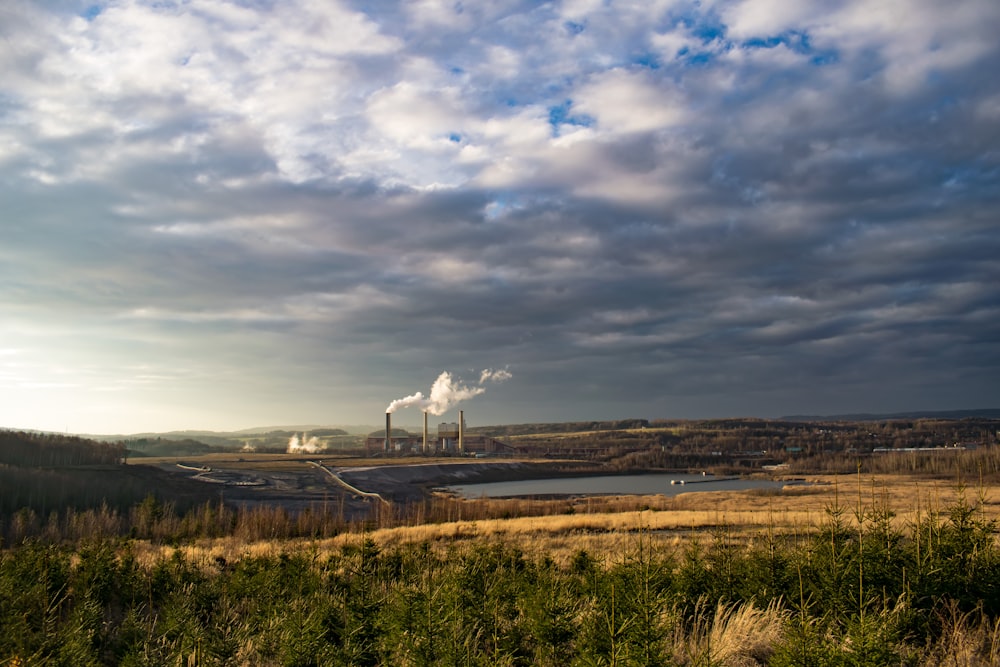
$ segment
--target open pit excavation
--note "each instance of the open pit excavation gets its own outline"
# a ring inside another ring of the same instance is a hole
[[[236,456],[213,456],[203,461],[162,459],[153,464],[168,474],[213,485],[224,502],[233,506],[266,506],[279,507],[291,512],[326,510],[342,511],[346,517],[361,518],[371,514],[374,500],[382,504],[404,504],[429,498],[437,489],[458,484],[551,477],[582,472],[592,466],[565,462],[491,461],[446,459],[424,463],[386,463],[372,460],[373,465],[343,465],[362,461],[355,459],[338,460],[318,459],[314,456],[264,455],[243,455]]]
[[[232,507],[279,507],[291,513],[306,511],[330,511],[341,513],[347,518],[366,517],[370,511],[371,501],[342,486],[331,483],[331,476],[324,470],[311,466],[305,458],[283,456],[253,455],[214,456],[204,462],[212,465],[193,465],[189,460],[183,467],[170,460],[159,460],[153,464],[167,474],[212,486],[219,499]]]
[[[278,507],[293,513],[305,511],[333,511],[353,520],[372,517],[377,506],[402,508],[443,494],[470,501],[485,498],[531,498],[547,500],[608,496],[657,495],[668,497],[691,491],[754,490],[773,493],[796,481],[775,479],[640,471],[612,471],[591,462],[567,461],[488,460],[450,457],[400,460],[345,458],[318,458],[314,455],[270,455],[216,456],[196,461],[161,463],[160,467],[218,488],[218,496],[231,506]]]

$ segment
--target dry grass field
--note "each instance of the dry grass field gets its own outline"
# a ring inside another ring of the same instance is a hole
[[[210,563],[220,557],[229,560],[247,555],[260,556],[307,550],[322,553],[370,538],[384,548],[409,543],[428,543],[442,551],[457,543],[478,540],[502,540],[530,554],[544,553],[563,564],[582,549],[611,561],[641,537],[665,548],[681,546],[692,540],[722,539],[745,542],[781,536],[813,534],[838,510],[848,525],[857,526],[859,513],[868,517],[874,508],[890,510],[893,523],[904,532],[930,516],[944,516],[962,497],[969,505],[979,505],[986,520],[1000,520],[1000,486],[962,486],[957,483],[898,475],[845,475],[807,477],[808,485],[788,485],[778,492],[742,491],[692,492],[669,498],[654,496],[620,498],[622,505],[649,509],[622,511],[589,511],[587,499],[574,502],[572,513],[543,516],[524,516],[502,519],[466,520],[377,529],[362,533],[346,533],[324,540],[285,540],[248,542],[235,538],[204,539],[179,547],[144,544],[137,545],[137,554],[148,562],[177,550],[195,561]],[[600,510],[615,502],[603,499]],[[468,500],[469,505],[490,501]]]

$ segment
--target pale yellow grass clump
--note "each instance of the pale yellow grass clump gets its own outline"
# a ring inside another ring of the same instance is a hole
[[[941,611],[943,629],[941,636],[933,646],[928,647],[920,663],[927,667],[986,667],[1000,664],[1000,619],[991,620],[979,612],[962,613],[953,605]]]
[[[710,664],[728,667],[753,667],[764,664],[783,635],[787,614],[776,601],[761,610],[750,603],[725,605],[721,603],[717,604],[714,615],[708,617],[698,616],[699,620],[690,629],[677,628],[673,640],[674,663],[681,666]]]

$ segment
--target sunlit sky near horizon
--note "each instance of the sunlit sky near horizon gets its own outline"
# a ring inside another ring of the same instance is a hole
[[[756,416],[999,407],[1000,391],[1000,6],[996,0],[812,1],[745,0],[521,2],[274,0],[11,1],[0,9],[0,427],[95,433],[244,428],[274,424],[379,424],[389,402],[430,388],[443,370],[472,388],[487,368],[511,377],[482,387],[463,405],[469,425],[586,419]],[[396,420],[416,424],[420,413],[406,407]]]

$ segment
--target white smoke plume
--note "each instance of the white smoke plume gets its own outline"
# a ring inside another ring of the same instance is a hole
[[[435,416],[439,416],[462,401],[484,393],[486,389],[483,385],[489,382],[499,383],[511,379],[512,375],[507,369],[486,369],[481,372],[478,384],[474,385],[466,385],[446,371],[442,372],[431,387],[430,394],[426,397],[420,392],[392,401],[387,408],[387,412],[392,413],[399,409],[409,407],[417,407]]]
[[[303,432],[301,440],[297,434],[293,434],[288,443],[287,453],[316,453],[325,450],[325,444],[320,442],[316,436],[312,436],[307,439]]]
[[[489,381],[499,383],[511,379],[512,375],[507,369],[484,369],[481,374],[479,384],[482,385]]]
[[[251,444],[249,441],[245,441],[244,445],[240,451],[249,453],[253,453],[257,451],[256,446]]]

